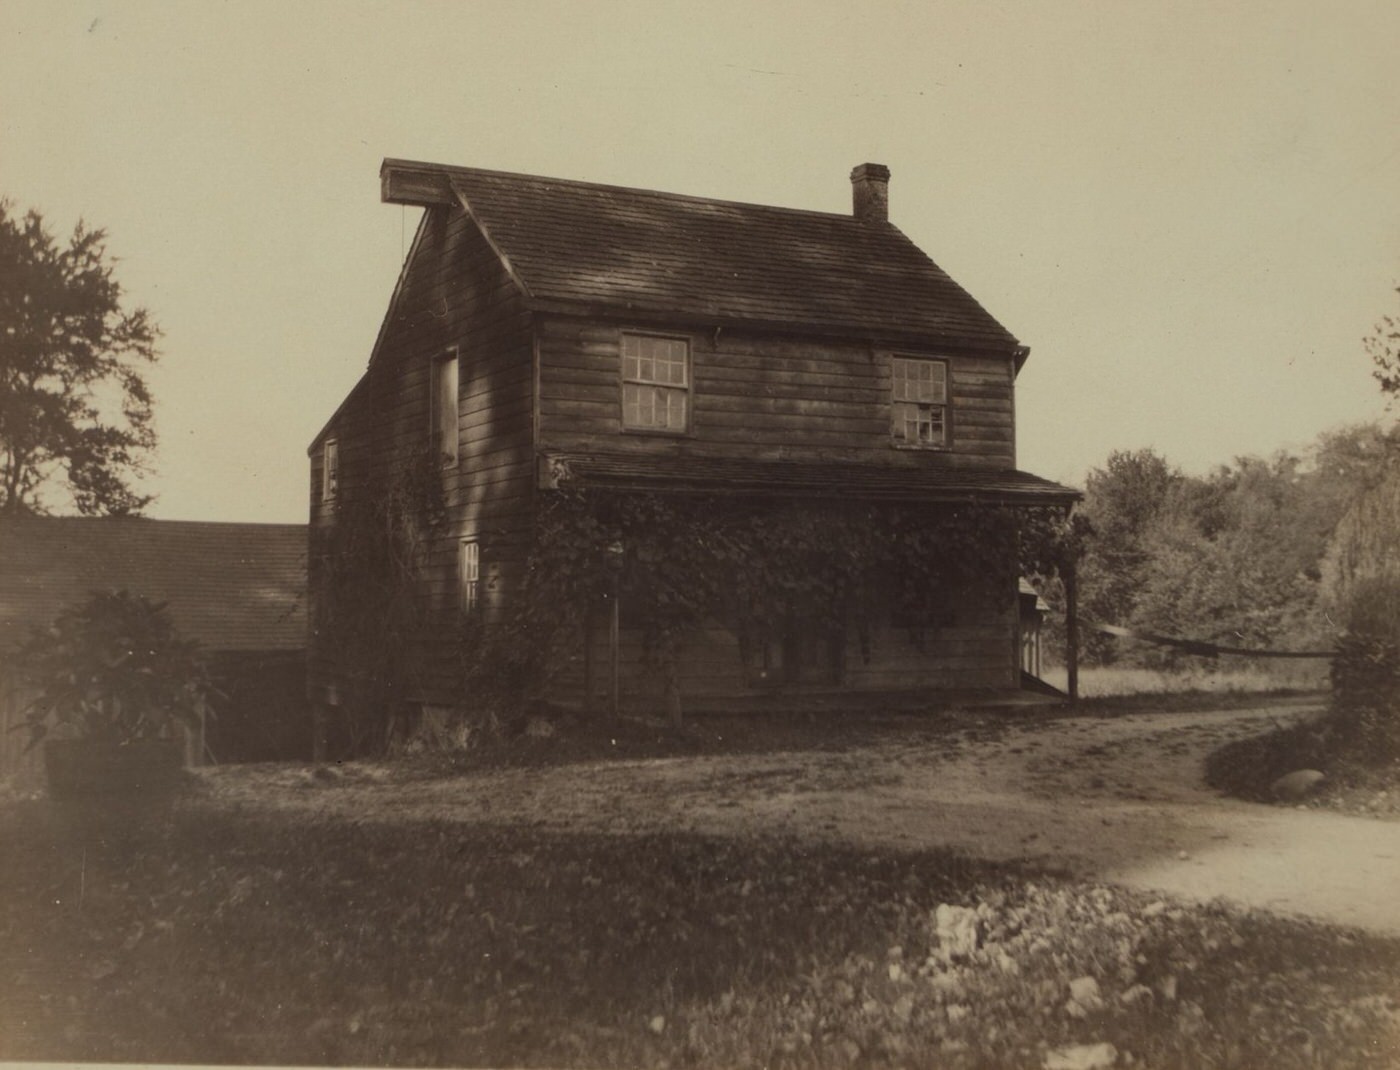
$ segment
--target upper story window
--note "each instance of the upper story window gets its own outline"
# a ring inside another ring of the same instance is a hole
[[[892,436],[895,446],[939,448],[948,446],[948,363],[942,360],[893,357],[891,370]]]
[[[622,367],[622,425],[624,429],[677,433],[684,433],[688,428],[690,377],[690,348],[687,339],[636,334],[623,334],[621,341]]]
[[[321,501],[329,504],[335,500],[338,490],[338,441],[332,437],[323,442],[322,455]]]
[[[459,435],[458,364],[458,352],[455,347],[433,360],[430,371],[429,428],[430,445],[437,450],[444,468],[457,464]]]

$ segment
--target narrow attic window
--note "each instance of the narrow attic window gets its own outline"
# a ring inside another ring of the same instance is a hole
[[[894,357],[891,364],[892,438],[896,447],[941,448],[948,446],[947,392],[948,368],[947,361]]]
[[[322,459],[322,472],[321,499],[323,503],[330,503],[335,500],[338,490],[338,441],[332,437],[323,442]]]
[[[622,378],[622,425],[623,429],[684,434],[688,427],[690,376],[690,348],[687,339],[636,334],[623,334],[621,340]]]
[[[458,351],[455,347],[433,360],[431,368],[429,405],[430,413],[430,446],[436,449],[444,468],[457,465],[459,432],[458,383]]]

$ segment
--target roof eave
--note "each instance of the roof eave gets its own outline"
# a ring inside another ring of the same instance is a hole
[[[1004,339],[888,327],[872,328],[855,325],[799,320],[767,319],[716,312],[681,312],[620,303],[537,296],[526,299],[526,307],[532,312],[563,316],[603,318],[644,325],[712,331],[716,329],[744,329],[785,334],[813,336],[874,345],[947,347],[1004,354],[1017,360],[1017,371],[1029,350],[1008,334]]]
[[[691,484],[642,479],[585,479],[569,481],[572,485],[606,491],[662,493],[666,494],[752,498],[819,499],[898,502],[946,505],[985,503],[1031,507],[1069,508],[1083,497],[1074,490],[1023,492],[1000,490],[929,492],[911,492],[842,486],[829,488],[760,486],[727,483]]]
[[[320,445],[330,435],[342,413],[356,396],[360,393],[368,381],[370,372],[366,369],[310,442],[307,451],[308,458],[313,456]]]
[[[538,486],[545,491],[569,486],[601,490],[752,497],[823,498],[902,501],[941,504],[985,502],[1068,508],[1084,497],[1079,490],[1017,470],[989,470],[983,478],[955,484],[941,482],[936,470],[885,469],[881,466],[852,465],[824,468],[819,472],[791,462],[747,463],[742,473],[689,471],[660,467],[631,455],[608,455],[587,451],[580,453],[544,453],[539,456]],[[881,482],[868,478],[878,472],[901,477],[929,477],[915,482]],[[680,464],[704,464],[707,458],[672,458]],[[641,468],[609,470],[608,465],[618,461]]]

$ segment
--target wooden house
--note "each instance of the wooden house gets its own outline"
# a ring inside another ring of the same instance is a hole
[[[28,734],[19,731],[30,695],[18,677],[19,666],[5,659],[32,634],[97,591],[127,591],[166,606],[179,635],[199,642],[223,696],[205,733],[206,759],[229,761],[309,757],[312,726],[305,697],[306,602],[305,525],[194,522],[123,518],[17,516],[0,519],[0,750],[0,774],[26,773],[36,751],[25,755]]]
[[[854,168],[852,215],[747,204],[581,182],[389,159],[381,166],[382,199],[424,209],[364,375],[309,447],[312,542],[313,619],[335,566],[334,534],[355,499],[401,491],[409,457],[429,450],[443,516],[412,551],[421,615],[414,620],[398,695],[423,707],[471,704],[454,666],[454,619],[473,613],[487,633],[509,615],[525,581],[527,554],[542,504],[569,489],[784,504],[909,503],[931,508],[961,503],[1068,508],[1077,492],[1016,469],[1014,386],[1029,351],[887,219],[889,170],[874,163]],[[796,612],[783,633],[746,643],[719,619],[686,638],[675,683],[688,700],[737,696],[771,686],[862,691],[1016,689],[1021,657],[1017,584],[1010,574],[992,597],[955,595],[914,641],[893,613],[875,620],[856,657],[813,638]],[[610,641],[606,626],[582,635],[570,662],[550,674],[550,694],[560,701],[597,696]],[[313,620],[309,682],[313,701],[331,706],[343,701],[348,673],[328,632]],[[657,675],[647,672],[644,637],[623,618],[615,644],[623,702],[657,694]]]

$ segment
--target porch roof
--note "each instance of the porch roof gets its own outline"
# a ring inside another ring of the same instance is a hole
[[[769,461],[711,456],[591,453],[552,453],[542,457],[541,484],[544,488],[575,487],[756,497],[827,498],[934,503],[978,501],[1000,504],[1067,507],[1083,496],[1079,491],[1019,470],[930,466],[887,467],[845,462]]]

